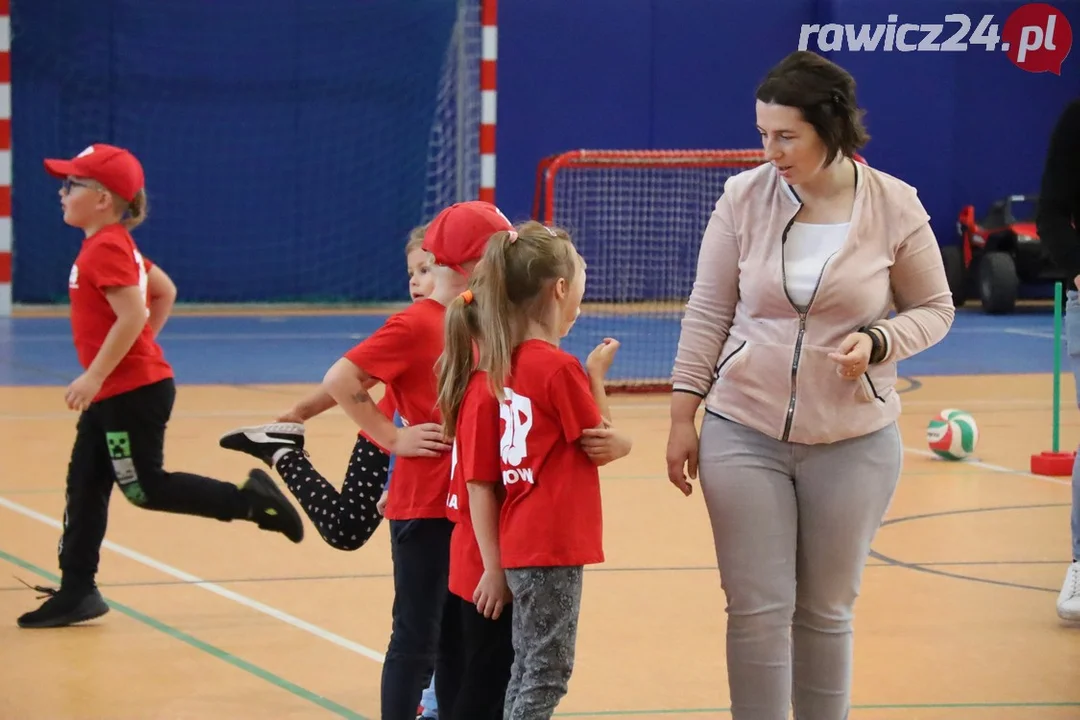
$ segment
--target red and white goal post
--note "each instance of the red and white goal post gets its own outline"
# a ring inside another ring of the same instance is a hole
[[[568,341],[573,352],[582,353],[605,336],[617,337],[623,343],[609,376],[609,390],[628,392],[670,392],[672,367],[678,343],[683,310],[694,282],[701,237],[728,177],[766,162],[762,149],[702,149],[698,150],[576,150],[544,158],[537,166],[533,218],[568,230],[587,263],[587,283],[581,318]]]

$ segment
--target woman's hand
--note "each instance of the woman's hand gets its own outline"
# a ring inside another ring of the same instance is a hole
[[[666,456],[668,477],[669,481],[679,489],[686,497],[692,493],[692,487],[689,482],[687,476],[691,479],[697,479],[699,440],[694,420],[673,420],[669,433]]]
[[[853,380],[858,378],[867,370],[873,345],[871,339],[867,334],[860,332],[848,334],[834,352],[829,354],[829,358],[835,361],[838,365],[837,372],[846,379]]]

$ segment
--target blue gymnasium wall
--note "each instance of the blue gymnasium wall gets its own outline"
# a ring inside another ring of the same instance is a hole
[[[761,146],[754,124],[754,89],[770,67],[797,48],[802,23],[885,23],[889,13],[899,13],[901,22],[940,23],[948,13],[965,13],[974,19],[992,13],[999,25],[1021,2],[921,0],[565,0],[561,2],[505,0],[500,6],[498,202],[511,217],[529,211],[536,164],[545,155],[577,148],[729,148]],[[1080,0],[1057,0],[1051,3],[1067,15],[1075,39],[1060,75],[1027,73],[1013,65],[1002,51],[987,53],[980,45],[961,53],[822,52],[854,75],[872,139],[864,152],[872,164],[916,186],[942,245],[956,242],[955,221],[961,206],[972,202],[980,216],[990,202],[1008,193],[1037,192],[1049,134],[1065,103],[1080,95]]]
[[[155,215],[138,236],[171,271],[181,288],[181,300],[252,300],[323,294],[365,299],[404,298],[402,282],[371,284],[370,277],[401,277],[400,253],[378,251],[388,237],[395,246],[413,222],[422,194],[430,106],[419,100],[394,106],[384,91],[435,82],[452,16],[451,0],[373,0],[312,3],[266,0],[75,3],[58,0],[14,0],[13,43],[15,300],[35,303],[63,296],[72,247],[56,213],[55,185],[42,176],[39,159],[46,154],[76,152],[89,141],[88,129],[117,142],[138,136],[140,153],[154,174]],[[753,114],[753,89],[769,67],[796,48],[802,23],[881,23],[895,11],[903,22],[941,22],[947,13],[994,14],[1000,26],[1019,2],[914,0],[500,0],[498,203],[514,220],[530,214],[536,164],[545,155],[576,148],[752,147],[758,143]],[[871,163],[917,186],[941,243],[954,242],[956,213],[969,202],[980,211],[1002,194],[1037,191],[1050,129],[1064,105],[1080,93],[1080,0],[1055,0],[1072,24],[1075,44],[1059,75],[1026,73],[999,53],[974,48],[962,53],[835,52],[829,55],[855,75],[873,139],[865,151]],[[324,141],[313,155],[311,136],[340,132],[343,158]],[[274,250],[252,260],[250,238],[275,238]],[[384,30],[407,22],[421,41],[405,43]],[[189,207],[205,207],[204,233],[191,233]],[[323,78],[321,91],[307,91],[281,78]],[[236,202],[235,186],[260,187],[257,198]],[[347,246],[326,228],[360,230]],[[340,268],[343,257],[364,260],[363,268]],[[386,83],[359,83],[377,70]],[[291,277],[286,288],[266,280]]]
[[[68,272],[81,236],[63,225],[56,194],[58,183],[43,172],[42,157],[70,157],[96,140],[132,148],[145,167],[151,209],[149,221],[134,233],[142,251],[169,271],[180,290],[180,300],[219,302],[346,298],[383,300],[407,298],[403,245],[423,206],[428,138],[442,64],[456,15],[456,0],[16,0],[12,3],[14,295],[17,302],[66,301]]]

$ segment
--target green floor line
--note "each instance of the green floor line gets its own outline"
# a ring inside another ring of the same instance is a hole
[[[1012,708],[1055,708],[1080,707],[1080,701],[1072,702],[1058,702],[939,703],[879,704],[852,705],[852,710],[905,710],[928,709],[989,709]],[[675,708],[642,710],[559,712],[555,713],[554,717],[627,717],[649,715],[682,715],[731,713],[731,707],[719,707],[717,708]]]
[[[363,716],[328,699],[293,683],[230,653],[118,602],[106,599],[110,607],[127,616],[143,624],[210,655],[294,695],[333,713],[337,716],[351,720],[369,720]],[[22,559],[0,550],[0,558],[29,572],[34,573],[54,583],[59,583],[59,577]],[[40,630],[25,632],[46,632]]]

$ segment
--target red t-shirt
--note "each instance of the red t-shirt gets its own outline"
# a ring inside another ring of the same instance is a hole
[[[490,391],[487,373],[474,372],[470,378],[460,407],[456,426],[450,490],[447,497],[447,516],[456,523],[451,538],[449,581],[449,591],[470,602],[484,570],[482,559],[472,523],[468,498],[468,482],[498,483],[501,478],[499,451],[501,432],[500,407],[498,400]]]
[[[437,405],[437,384],[436,363],[443,349],[445,307],[436,301],[424,299],[393,315],[377,331],[346,353],[345,357],[368,374],[384,383],[405,426],[442,421]],[[451,453],[445,452],[436,457],[397,457],[391,479],[385,517],[392,520],[445,517],[446,497],[449,485]]]
[[[582,365],[574,356],[542,340],[527,340],[515,350],[501,414],[506,424],[500,443],[502,477],[506,492],[500,519],[500,546],[504,568],[583,565],[603,562],[601,501],[598,469],[578,443],[585,429],[601,426],[602,419]]]
[[[130,234],[122,225],[114,224],[105,227],[84,241],[69,274],[69,292],[73,340],[80,364],[85,369],[89,368],[117,317],[105,295],[106,288],[139,286],[149,316],[149,301],[147,296],[148,276],[152,263],[141,255]],[[174,373],[154,337],[152,327],[147,322],[127,353],[104,382],[94,402],[172,377]]]

